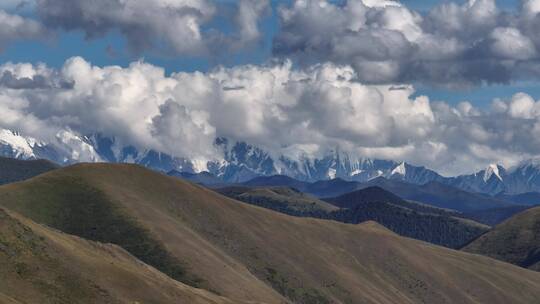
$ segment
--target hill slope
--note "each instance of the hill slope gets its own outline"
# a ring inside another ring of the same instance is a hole
[[[193,288],[175,281],[139,261],[118,246],[87,241],[80,238],[58,232],[0,208],[0,303],[175,303],[233,303],[233,302],[201,290]]]
[[[216,191],[224,195],[244,202],[274,210],[281,211],[285,213],[291,213],[314,212],[327,212],[337,210],[338,208],[328,203],[318,199],[308,194],[303,193],[293,188],[285,187],[271,187],[253,188],[237,186],[229,187],[216,189]]]
[[[45,160],[19,160],[17,159],[0,157],[0,185],[24,180],[38,175],[55,169],[59,168],[59,166],[49,161]]]
[[[463,250],[488,256],[534,270],[540,271],[540,207],[536,207],[525,211],[514,216],[497,226],[491,231],[483,235],[465,247]]]
[[[259,206],[294,216],[317,218],[355,224],[371,220],[376,221],[399,235],[405,236],[452,248],[459,248],[487,231],[489,227],[472,221],[459,218],[459,213],[416,203],[408,202],[383,189],[376,187],[372,187],[356,191],[331,199],[325,202],[291,188],[282,187],[251,188],[238,186],[218,189],[217,191],[229,197],[254,205]]]
[[[132,165],[83,164],[51,172],[24,182],[0,187],[0,203],[37,221],[91,238],[100,238],[106,242],[110,233],[101,233],[127,224],[131,228],[116,235],[127,237],[135,229],[135,235],[150,243],[156,252],[149,257],[128,244],[123,248],[160,269],[159,261],[153,260],[152,256],[164,256],[175,262],[183,270],[179,277],[234,300],[251,300],[269,303],[284,303],[287,298],[296,303],[532,303],[540,297],[540,274],[485,257],[456,251],[401,237],[372,222],[356,225],[343,224],[331,221],[292,217],[232,200],[206,189]],[[99,208],[107,205],[115,214],[113,218],[101,219]],[[96,196],[100,206],[74,207],[89,204],[88,196]],[[76,220],[69,218],[81,213],[81,207],[83,212]],[[172,277],[176,272],[164,268]]]

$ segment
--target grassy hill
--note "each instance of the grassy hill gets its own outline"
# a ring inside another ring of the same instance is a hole
[[[452,248],[459,248],[473,239],[489,230],[489,226],[483,225],[473,221],[459,218],[459,213],[430,206],[406,201],[379,187],[371,187],[345,194],[341,196],[323,201],[294,189],[286,187],[269,187],[253,188],[236,186],[218,189],[217,191],[227,196],[250,204],[259,206],[294,216],[317,218],[355,224],[371,220],[376,221],[399,235],[405,236]]]
[[[238,186],[228,187],[216,189],[216,191],[226,196],[255,205],[287,213],[302,212],[328,212],[338,210],[339,208],[308,194],[303,193],[293,188],[287,187],[266,187],[254,188]]]
[[[55,169],[59,168],[59,166],[49,161],[45,160],[21,160],[10,158],[0,157],[0,185],[24,180]]]
[[[232,303],[234,302],[199,289],[193,288],[173,280],[151,267],[141,262],[118,246],[93,242],[59,232],[38,224],[0,208],[0,303],[200,303]]]
[[[235,201],[205,188],[132,165],[82,164],[47,173],[27,181],[0,187],[0,204],[40,223],[90,239],[117,244],[141,260],[186,283],[204,288],[237,302],[241,300],[269,303],[533,303],[540,297],[540,274],[485,257],[452,250],[401,237],[373,222],[353,225],[324,220],[293,217]]]
[[[523,267],[538,271],[540,271],[540,207],[536,207],[525,211],[514,216],[502,223],[498,225],[492,230],[477,239],[465,247],[463,250],[474,253],[482,254]]]

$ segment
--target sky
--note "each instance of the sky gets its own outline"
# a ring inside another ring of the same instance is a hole
[[[212,145],[217,136],[255,144],[276,155],[284,154],[291,158],[318,157],[337,147],[355,156],[402,160],[434,169],[446,175],[468,173],[494,163],[510,167],[526,159],[540,157],[540,15],[540,0],[469,0],[465,1],[409,0],[315,0],[259,1],[161,0],[3,0],[0,4],[0,128],[8,128],[44,140],[57,136],[61,130],[68,129],[81,134],[102,133],[124,143],[159,150],[180,157],[204,160],[220,159],[222,155]]]
[[[238,54],[228,55],[219,59],[202,56],[168,56],[151,52],[132,53],[127,49],[124,37],[114,30],[99,39],[85,39],[85,34],[81,31],[65,31],[57,33],[57,37],[48,41],[22,41],[12,44],[0,54],[0,60],[4,61],[37,63],[44,62],[53,67],[61,67],[68,58],[75,56],[82,56],[97,65],[117,65],[126,66],[133,61],[143,58],[147,62],[164,67],[168,73],[179,71],[207,71],[219,65],[230,66],[241,64],[261,64],[267,62],[272,56],[272,39],[279,28],[279,17],[276,12],[280,5],[290,4],[292,1],[274,0],[269,3],[273,12],[260,17],[260,29],[263,34],[262,41],[245,52]],[[506,84],[502,85],[498,84],[487,86],[469,87],[458,90],[449,90],[443,87],[423,86],[418,86],[419,94],[427,94],[435,99],[456,103],[469,100],[481,105],[489,104],[496,97],[509,96],[526,89],[529,93],[540,97],[540,91],[534,83],[519,83],[510,85]],[[37,18],[35,10],[35,1],[3,0],[0,7],[10,13],[23,15],[33,18]],[[425,13],[434,7],[449,1],[433,0],[406,0],[400,2],[409,8]],[[519,0],[497,0],[497,6],[510,11],[515,10],[520,4]],[[220,2],[229,3],[234,3],[234,0]],[[40,54],[36,55],[37,48]]]

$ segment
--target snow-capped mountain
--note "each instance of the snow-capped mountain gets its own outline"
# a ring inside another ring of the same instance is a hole
[[[507,173],[504,167],[495,164],[491,164],[485,169],[474,174],[458,176],[456,177],[446,178],[441,182],[448,185],[453,186],[466,191],[482,193],[495,194],[506,191],[505,182],[507,178]]]
[[[504,191],[508,194],[514,194],[530,192],[540,192],[540,159],[531,159],[533,160],[528,160],[521,163],[517,166],[510,168],[506,174],[502,175],[504,182],[505,187]]]
[[[68,130],[59,132],[48,142],[40,141],[13,131],[0,129],[0,156],[24,159],[44,158],[65,165],[81,162],[112,162],[135,163],[157,170],[165,172],[173,171],[189,173],[207,172],[224,182],[244,182],[259,176],[285,175],[301,181],[310,181],[329,180],[339,178],[351,181],[365,182],[381,177],[421,185],[434,181],[471,192],[487,193],[493,195],[501,193],[512,194],[531,192],[540,192],[540,159],[527,161],[508,170],[499,165],[490,165],[486,169],[474,174],[451,177],[443,177],[434,171],[402,162],[362,158],[355,158],[337,149],[320,158],[299,157],[296,161],[285,156],[272,157],[270,153],[247,143],[231,141],[224,138],[217,138],[214,145],[222,151],[223,159],[211,161],[203,161],[176,157],[153,150],[141,150],[129,145],[122,145],[112,138],[98,134],[83,136]]]
[[[78,162],[99,162],[103,160],[88,140],[88,138],[80,136],[75,133],[68,131],[60,131],[51,141],[46,143],[35,139],[31,137],[26,137],[16,132],[4,129],[0,131],[0,155],[2,156],[23,159],[36,159],[40,158],[50,160],[60,164],[68,164]]]
[[[346,180],[365,182],[378,177],[383,177],[391,179],[397,179],[416,184],[422,184],[431,181],[443,178],[436,173],[423,167],[416,167],[406,163],[399,163],[394,161],[359,158],[352,158],[346,153],[336,150],[328,153],[325,157],[318,159],[303,157],[298,160],[293,160],[284,156],[280,156],[275,159],[261,149],[245,143],[230,143],[225,139],[218,139],[215,143],[224,149],[225,160],[221,163],[207,166],[210,172],[226,181],[233,182],[243,182],[258,176],[285,175],[301,181],[310,181],[329,180],[339,178]]]
[[[129,145],[127,146],[119,144],[114,138],[107,137],[100,134],[94,134],[87,137],[89,142],[103,161],[118,163],[136,163],[156,170],[163,171],[177,170],[189,172],[194,172],[198,171],[194,167],[195,163],[185,159],[173,157],[165,153],[158,152],[153,150],[140,150],[133,146]]]
[[[525,161],[510,169],[506,169],[500,165],[496,165],[492,164],[485,169],[474,174],[442,179],[444,183],[467,191],[474,192],[485,193],[494,195],[502,193],[509,194],[517,194],[531,192],[540,192],[540,159]]]
[[[166,172],[173,170],[190,173],[196,173],[207,171],[226,182],[243,182],[258,176],[280,175],[286,175],[302,181],[315,181],[339,178],[363,182],[379,177],[397,179],[418,184],[422,184],[432,180],[442,178],[436,173],[425,168],[412,166],[408,164],[385,160],[377,160],[361,158],[352,158],[347,154],[338,150],[330,152],[323,158],[315,159],[305,157],[295,160],[282,156],[273,158],[269,153],[257,147],[241,142],[236,142],[223,138],[217,138],[215,142],[216,147],[222,151],[223,159],[207,162],[203,162],[176,157],[153,150],[140,150],[132,146],[121,145],[113,138],[97,134],[86,136],[81,136],[69,131],[59,132],[53,141],[45,143],[9,130],[0,130],[0,154],[4,156],[24,159],[35,158],[45,158],[61,164],[70,164],[78,162],[114,162],[137,163],[158,170]]]
[[[389,176],[385,175],[382,176],[390,179],[394,179],[410,183],[419,185],[423,185],[429,182],[437,181],[438,182],[443,182],[445,178],[434,171],[424,167],[414,166],[404,162],[400,164],[392,170]]]

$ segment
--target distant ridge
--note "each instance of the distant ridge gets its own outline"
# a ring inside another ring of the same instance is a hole
[[[406,203],[403,199],[388,191],[387,191],[380,187],[376,186],[372,186],[363,189],[344,194],[336,198],[326,199],[335,205],[341,208],[353,208],[357,207],[363,203],[368,202],[384,202],[398,205]]]
[[[298,181],[289,177],[281,176],[272,176],[268,177],[259,177],[242,184],[246,186],[285,186],[297,188],[301,191],[312,194],[319,197],[333,197],[338,196],[358,190],[373,187],[379,187],[396,195],[404,199],[416,201],[424,203],[441,208],[451,209],[462,212],[469,212],[488,209],[514,206],[517,204],[508,200],[477,193],[473,193],[465,191],[437,182],[430,182],[423,185],[417,185],[397,180],[393,180],[380,177],[373,179],[368,182],[364,183],[343,180],[338,178],[331,180],[310,183]]]
[[[10,158],[0,157],[0,185],[25,180],[43,173],[60,168],[60,166],[51,162],[47,160],[21,160]]]

